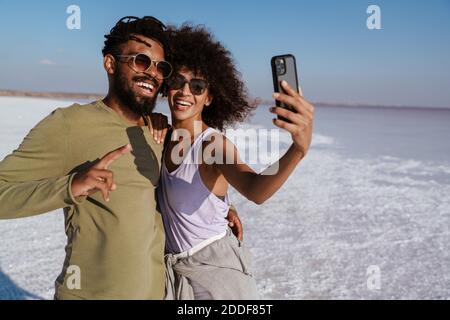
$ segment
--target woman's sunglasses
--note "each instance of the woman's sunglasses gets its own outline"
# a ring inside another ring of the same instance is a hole
[[[172,73],[172,67],[170,63],[164,60],[158,61],[152,60],[148,55],[141,53],[133,55],[118,55],[115,57],[122,58],[127,58],[127,61],[133,70],[138,73],[143,73],[148,71],[152,66],[153,63],[156,67],[157,73],[157,78],[162,79],[167,79]]]
[[[208,83],[203,79],[194,78],[189,81],[183,76],[182,75],[177,73],[171,77],[167,80],[167,85],[170,90],[178,90],[184,87],[186,83],[188,83],[191,93],[195,95],[200,95],[204,93],[208,86]]]

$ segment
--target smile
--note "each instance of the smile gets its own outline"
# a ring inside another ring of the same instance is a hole
[[[179,100],[175,100],[175,106],[178,110],[183,111],[184,111],[188,109],[193,106],[193,103],[183,100],[177,99]]]
[[[155,87],[154,85],[149,83],[143,82],[136,82],[136,85],[140,88],[141,88],[144,94],[150,94],[154,91]]]

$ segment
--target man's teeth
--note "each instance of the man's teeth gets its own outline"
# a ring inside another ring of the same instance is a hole
[[[185,106],[190,106],[193,104],[185,101],[179,100],[178,99],[177,104]]]
[[[150,89],[148,90],[153,90],[154,88],[155,87],[151,84],[143,82],[137,82],[137,85],[143,88]]]

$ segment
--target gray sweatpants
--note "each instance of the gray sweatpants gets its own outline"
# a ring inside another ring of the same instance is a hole
[[[239,299],[246,300],[254,300],[259,299],[255,279],[250,270],[251,256],[247,248],[233,234],[229,228],[226,236],[210,244],[191,256],[184,258],[177,258],[176,255],[168,254],[165,256],[166,268],[166,300],[193,300],[195,297],[191,282],[195,282],[210,294],[211,298],[217,300],[235,300]]]

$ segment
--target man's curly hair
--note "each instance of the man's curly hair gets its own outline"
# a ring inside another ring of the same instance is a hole
[[[166,59],[170,59],[170,47],[168,41],[169,41],[166,30],[166,26],[156,18],[150,16],[146,16],[142,18],[134,17],[125,17],[119,20],[116,24],[105,37],[104,47],[102,51],[103,56],[110,54],[114,56],[121,53],[120,46],[130,40],[134,35],[142,35],[146,37],[151,38],[161,43],[165,52]]]
[[[213,98],[212,103],[203,109],[202,116],[203,121],[209,126],[222,131],[227,127],[244,120],[256,106],[249,104],[246,89],[239,72],[235,68],[232,55],[220,42],[216,41],[210,32],[203,26],[193,26],[189,24],[184,24],[178,28],[171,26],[168,27],[169,38],[172,51],[172,58],[171,62],[174,68],[174,72],[180,71],[183,67],[188,69],[196,75],[204,77],[207,81],[209,85],[208,89]]]

